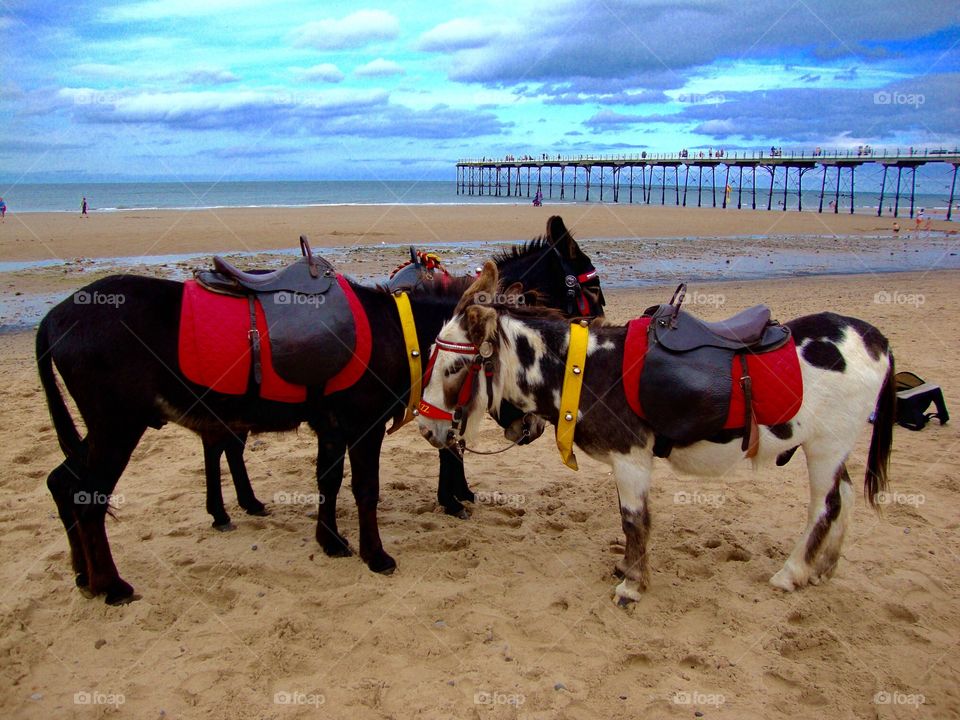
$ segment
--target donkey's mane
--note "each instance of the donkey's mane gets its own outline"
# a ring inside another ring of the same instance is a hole
[[[521,244],[514,245],[508,249],[501,250],[495,253],[492,257],[493,261],[499,266],[502,262],[514,259],[519,259],[538,251],[542,250],[545,246],[549,247],[550,239],[545,236],[541,236]]]

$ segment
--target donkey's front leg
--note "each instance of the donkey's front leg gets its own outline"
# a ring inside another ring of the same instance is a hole
[[[629,454],[613,455],[612,461],[618,492],[622,524],[626,539],[626,548],[623,560],[617,563],[616,572],[624,578],[615,589],[615,598],[619,606],[625,606],[632,602],[640,600],[649,583],[649,569],[647,559],[647,544],[650,527],[648,496],[652,463],[652,454],[649,450],[636,449]]]
[[[439,449],[440,466],[437,498],[446,513],[464,519],[470,518],[470,513],[460,501],[465,500],[473,503],[476,498],[466,482],[463,456],[459,451],[452,448]]]

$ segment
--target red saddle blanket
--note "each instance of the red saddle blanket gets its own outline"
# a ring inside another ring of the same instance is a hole
[[[247,393],[252,377],[251,323],[249,302],[246,298],[224,295],[206,290],[192,279],[184,283],[179,331],[178,350],[180,369],[189,381],[223,394],[240,395]],[[351,361],[325,384],[325,394],[345,389],[357,381],[366,369],[371,353],[371,335],[368,319],[349,283],[339,275],[338,282],[347,295],[356,326],[356,343]],[[269,331],[263,310],[258,299],[255,303],[256,328],[260,335],[260,349],[262,377],[258,395],[265,400],[293,403],[305,402],[307,394],[306,386],[289,383],[278,375],[273,366]]]
[[[759,425],[769,426],[787,422],[796,415],[802,403],[803,385],[796,347],[792,337],[783,345],[775,350],[761,354],[747,354],[747,365],[752,384],[752,405]],[[633,411],[641,417],[646,417],[640,403],[640,385],[648,341],[648,329],[651,318],[642,317],[629,322],[623,362],[623,383],[627,401]],[[724,429],[737,429],[743,427],[745,415],[745,402],[743,390],[740,383],[742,368],[739,359],[734,357],[730,368],[731,386],[731,400]]]

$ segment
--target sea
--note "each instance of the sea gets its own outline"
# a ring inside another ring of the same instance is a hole
[[[134,182],[112,183],[0,183],[0,193],[10,213],[29,212],[79,212],[82,199],[86,197],[90,211],[109,212],[145,209],[199,209],[241,207],[262,207],[269,208],[350,205],[437,205],[514,204],[531,202],[523,184],[521,197],[458,194],[456,181],[340,181],[319,180],[311,181]],[[914,206],[925,209],[928,217],[945,216],[950,189],[938,179],[919,186]],[[855,212],[875,212],[879,201],[879,182],[875,189],[866,181],[853,198]],[[544,181],[543,192],[545,204],[584,203],[582,183],[576,200],[568,183],[564,199],[560,199],[560,185],[555,182],[552,188]],[[702,206],[722,205],[724,188],[703,186]],[[817,211],[819,204],[819,188],[810,190],[808,185],[801,198],[804,211]],[[727,204],[736,207],[739,200],[746,209],[752,206],[753,196],[746,186],[741,196],[734,186]],[[766,209],[768,188],[757,187],[757,208]],[[691,184],[687,190],[687,206],[697,206],[697,186]],[[676,205],[676,189],[668,185],[664,199],[667,206]],[[787,194],[787,209],[796,210],[797,193],[792,187]],[[620,186],[619,202],[623,205],[629,201],[630,189],[625,183]],[[773,208],[782,207],[782,187],[775,188],[772,203]],[[653,187],[650,204],[661,205],[661,188]],[[639,179],[633,189],[634,205],[643,202]],[[848,192],[840,197],[840,211],[849,211],[850,197]],[[908,198],[901,193],[900,213],[907,214]],[[885,211],[893,205],[889,187],[884,199]],[[599,186],[595,182],[590,202],[599,201]],[[828,211],[832,196],[828,191],[823,202],[824,213]],[[612,203],[612,194],[608,185],[602,202]],[[682,199],[684,188],[678,189]]]

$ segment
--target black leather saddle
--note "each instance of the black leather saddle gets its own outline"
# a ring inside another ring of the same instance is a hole
[[[651,317],[648,333],[648,347],[640,380],[640,401],[648,420],[667,452],[673,444],[685,445],[716,436],[724,427],[729,411],[732,387],[732,364],[739,355],[742,370],[746,412],[743,450],[755,452],[757,429],[752,410],[752,394],[745,356],[776,350],[790,338],[790,329],[772,320],[769,308],[758,304],[724,321],[706,322],[680,309],[687,288],[682,283],[677,289],[670,303],[651,307],[643,314]]]
[[[213,257],[213,270],[203,270],[195,272],[195,280],[210,291],[247,298],[250,306],[254,380],[259,384],[262,377],[260,358],[260,332],[256,325],[255,303],[259,301],[266,320],[273,366],[281,378],[291,383],[310,386],[322,385],[346,365],[352,357],[356,341],[355,322],[348,298],[337,280],[337,272],[327,260],[313,255],[307,237],[300,236],[300,245],[303,257],[286,267],[271,271],[256,270],[242,271],[219,256]]]

